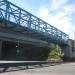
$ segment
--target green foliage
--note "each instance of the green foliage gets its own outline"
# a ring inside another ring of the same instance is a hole
[[[61,48],[57,45],[51,45],[50,50],[49,57],[54,58],[59,58],[63,57],[64,54],[62,53]]]

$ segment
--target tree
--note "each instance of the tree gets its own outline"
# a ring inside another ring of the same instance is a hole
[[[52,44],[49,48],[50,48],[50,50],[49,57],[52,58],[62,58],[64,54],[61,50],[60,46]]]

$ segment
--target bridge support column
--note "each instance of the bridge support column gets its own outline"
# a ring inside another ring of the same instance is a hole
[[[64,59],[65,61],[69,61],[70,59],[70,51],[69,46],[63,46],[61,47],[63,54],[64,52]]]
[[[0,60],[2,57],[2,41],[0,39]]]

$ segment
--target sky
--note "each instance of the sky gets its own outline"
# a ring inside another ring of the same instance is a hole
[[[75,39],[74,35],[75,31],[75,0],[7,0],[13,3],[27,11],[40,18],[53,26],[64,32],[68,34],[70,39]]]

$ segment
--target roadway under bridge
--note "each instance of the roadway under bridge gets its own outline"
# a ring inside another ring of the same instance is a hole
[[[68,35],[61,31],[49,24],[37,17],[26,11],[10,2],[6,0],[0,0],[0,58],[3,59],[12,59],[10,58],[15,59],[13,58],[17,59],[20,58],[26,60],[45,60],[47,57],[48,52],[49,52],[48,48],[48,44],[51,43],[60,44],[58,45],[64,46],[68,45],[68,41],[69,37]],[[46,57],[43,57],[44,56]]]

